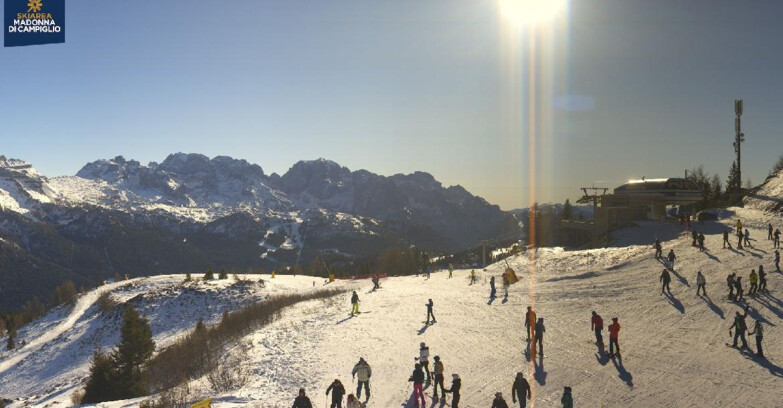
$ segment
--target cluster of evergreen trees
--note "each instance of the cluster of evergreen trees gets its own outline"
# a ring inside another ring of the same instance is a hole
[[[49,310],[60,305],[68,303],[74,300],[78,294],[75,286],[72,281],[67,281],[57,286],[53,290],[49,304],[45,304],[40,298],[36,296],[27,301],[20,312],[0,314],[0,334],[8,333],[8,337],[6,343],[6,348],[9,350],[16,348],[16,333],[17,329],[43,315]],[[86,287],[81,290],[86,291]]]

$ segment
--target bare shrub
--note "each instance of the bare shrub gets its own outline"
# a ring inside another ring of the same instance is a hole
[[[83,398],[85,394],[85,390],[84,389],[80,389],[75,391],[71,394],[70,399],[71,403],[75,406],[80,406],[82,403]]]
[[[105,313],[109,313],[114,310],[114,309],[119,303],[115,300],[114,300],[109,291],[105,291],[107,292],[102,293],[98,299],[97,303],[101,311]]]
[[[214,391],[218,393],[222,393],[242,388],[247,382],[249,378],[249,372],[242,362],[247,360],[248,357],[245,349],[241,349],[240,352],[232,354],[225,360],[218,362],[214,369],[207,374],[207,378]]]
[[[191,391],[189,386],[186,382],[181,384],[163,392],[155,398],[148,399],[142,402],[139,406],[141,408],[189,408],[191,403]]]

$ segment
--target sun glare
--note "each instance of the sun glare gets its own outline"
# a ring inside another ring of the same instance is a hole
[[[533,26],[550,21],[556,17],[560,12],[566,8],[567,0],[499,0],[499,5],[500,13],[505,20],[512,24],[519,26]]]

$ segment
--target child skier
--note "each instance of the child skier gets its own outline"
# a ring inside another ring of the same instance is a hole
[[[292,408],[312,408],[312,405],[310,400],[305,394],[305,389],[300,387],[298,396],[296,397]]]
[[[432,319],[432,323],[436,323],[436,321],[435,317],[433,313],[433,303],[432,299],[429,299],[427,305],[426,303],[427,311],[427,315],[426,324],[430,324],[430,316]]]
[[[332,402],[330,408],[342,408],[342,398],[345,393],[345,389],[343,385],[339,379],[335,379],[333,383],[327,388],[326,393],[327,397],[332,390]]]
[[[495,395],[495,399],[493,400],[491,408],[509,408],[507,403],[506,402],[503,398],[501,392],[497,392]]]
[[[351,299],[352,307],[351,316],[355,316],[354,315],[359,313],[359,303],[360,301],[358,295],[356,291],[353,291]]]

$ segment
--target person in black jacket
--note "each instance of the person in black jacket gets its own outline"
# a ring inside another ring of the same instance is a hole
[[[512,386],[512,400],[515,404],[519,399],[520,408],[525,408],[526,404],[526,399],[529,400],[531,399],[531,390],[528,381],[524,377],[522,372],[517,372],[515,380]]]
[[[727,244],[730,250],[732,247],[729,241],[729,235],[728,230],[727,230],[723,232],[723,247],[725,250],[726,246]]]
[[[454,394],[453,395],[451,408],[458,408],[460,397],[461,380],[458,374],[452,374],[452,381],[451,388],[445,391],[445,392]]]
[[[421,364],[417,363],[416,362],[414,370],[409,380],[413,382],[413,395],[415,406],[418,407],[420,406],[419,399],[421,400],[421,407],[426,407],[426,403],[423,391],[424,375]]]
[[[493,401],[491,408],[509,408],[507,403],[506,402],[503,398],[501,392],[497,392],[495,395],[495,399]]]
[[[333,391],[332,396],[332,402],[329,408],[342,408],[342,398],[345,393],[345,389],[343,385],[339,379],[335,379],[333,383],[328,387],[326,391],[326,395],[329,395],[330,391]]]
[[[299,389],[299,394],[296,398],[293,404],[292,408],[313,408],[310,399],[305,395],[305,391],[304,387]]]
[[[495,278],[493,275],[490,280],[490,289],[491,287],[490,295],[490,299],[494,299],[496,296]]]
[[[669,273],[667,269],[663,269],[663,271],[659,279],[662,283],[662,286],[661,293],[664,294],[666,289],[670,295],[671,293],[670,286],[671,278]]]
[[[432,320],[432,323],[436,323],[436,320],[433,311],[433,304],[434,306],[432,299],[429,299],[427,305],[426,303],[427,311],[427,318],[426,323],[429,324],[430,322],[430,316]]]

